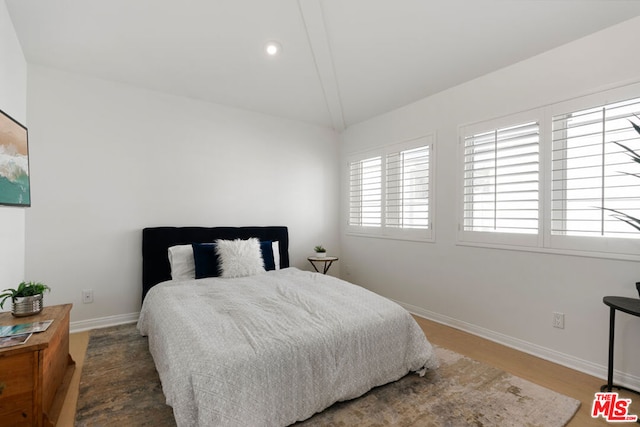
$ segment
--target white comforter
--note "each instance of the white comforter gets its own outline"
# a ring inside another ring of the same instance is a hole
[[[159,373],[167,403],[172,406],[178,426],[283,426],[305,419],[339,401],[358,397],[372,388],[398,379],[411,371],[423,372],[437,366],[433,349],[414,319],[399,305],[360,287],[329,276],[289,268],[250,277],[231,279],[213,278],[179,282],[171,281],[156,285],[145,298],[138,324],[141,334],[149,336],[149,347]]]

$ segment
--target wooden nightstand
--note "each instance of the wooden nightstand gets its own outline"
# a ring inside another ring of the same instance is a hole
[[[37,315],[15,319],[9,312],[0,313],[0,325],[11,325],[48,320],[54,320],[45,332],[34,333],[25,344],[0,349],[0,421],[2,425],[19,426],[55,427],[76,364],[69,354],[69,318],[72,304],[47,306]]]

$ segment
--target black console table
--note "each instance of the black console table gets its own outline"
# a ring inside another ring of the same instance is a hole
[[[613,370],[614,348],[615,322],[615,311],[619,310],[625,313],[635,316],[640,317],[640,299],[614,296],[607,296],[603,298],[603,303],[610,307],[609,347],[608,360],[608,369],[607,384],[601,387],[602,392],[606,391],[611,392],[612,388],[623,389],[635,393],[640,394],[638,391],[630,389],[626,387],[613,384]]]

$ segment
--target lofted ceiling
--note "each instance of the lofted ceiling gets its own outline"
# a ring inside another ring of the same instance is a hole
[[[341,129],[551,49],[576,39],[640,15],[640,1],[632,0],[184,0],[5,0],[27,62],[168,93]],[[270,57],[264,53],[264,44],[272,39],[283,46],[280,56]]]

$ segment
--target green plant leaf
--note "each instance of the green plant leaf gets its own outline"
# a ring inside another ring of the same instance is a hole
[[[631,124],[638,134],[640,134],[640,126],[639,126],[635,123],[633,121],[629,120]],[[638,115],[634,114],[634,115],[640,119],[640,117]]]
[[[24,297],[28,296],[32,296],[44,293],[46,291],[50,291],[50,289],[47,285],[37,282],[21,282],[16,289],[9,288],[4,290],[2,295],[0,293],[0,298],[4,298],[0,302],[0,308],[2,308],[5,300],[10,297],[11,298]]]
[[[617,210],[608,208],[602,208],[602,209],[610,211],[616,213],[616,215],[613,215],[616,219],[620,220],[630,225],[640,231],[640,219],[634,217]]]
[[[628,147],[618,142],[614,141],[613,142],[613,143],[621,147],[627,151],[627,153],[635,162],[640,163],[640,155],[638,155],[635,151]]]
[[[640,178],[640,173],[636,173],[622,172],[618,172],[626,175],[633,176],[639,178]]]
[[[628,224],[640,232],[640,219],[611,208],[601,208],[601,209],[616,213],[613,217]],[[623,148],[632,159],[636,163],[640,164],[640,155],[630,148],[625,145],[615,141],[612,141],[617,145]],[[633,122],[634,121],[629,120],[634,130],[640,135],[640,126]],[[624,174],[640,178],[640,174],[635,173],[621,172]],[[640,120],[640,116],[634,113],[633,115]]]

